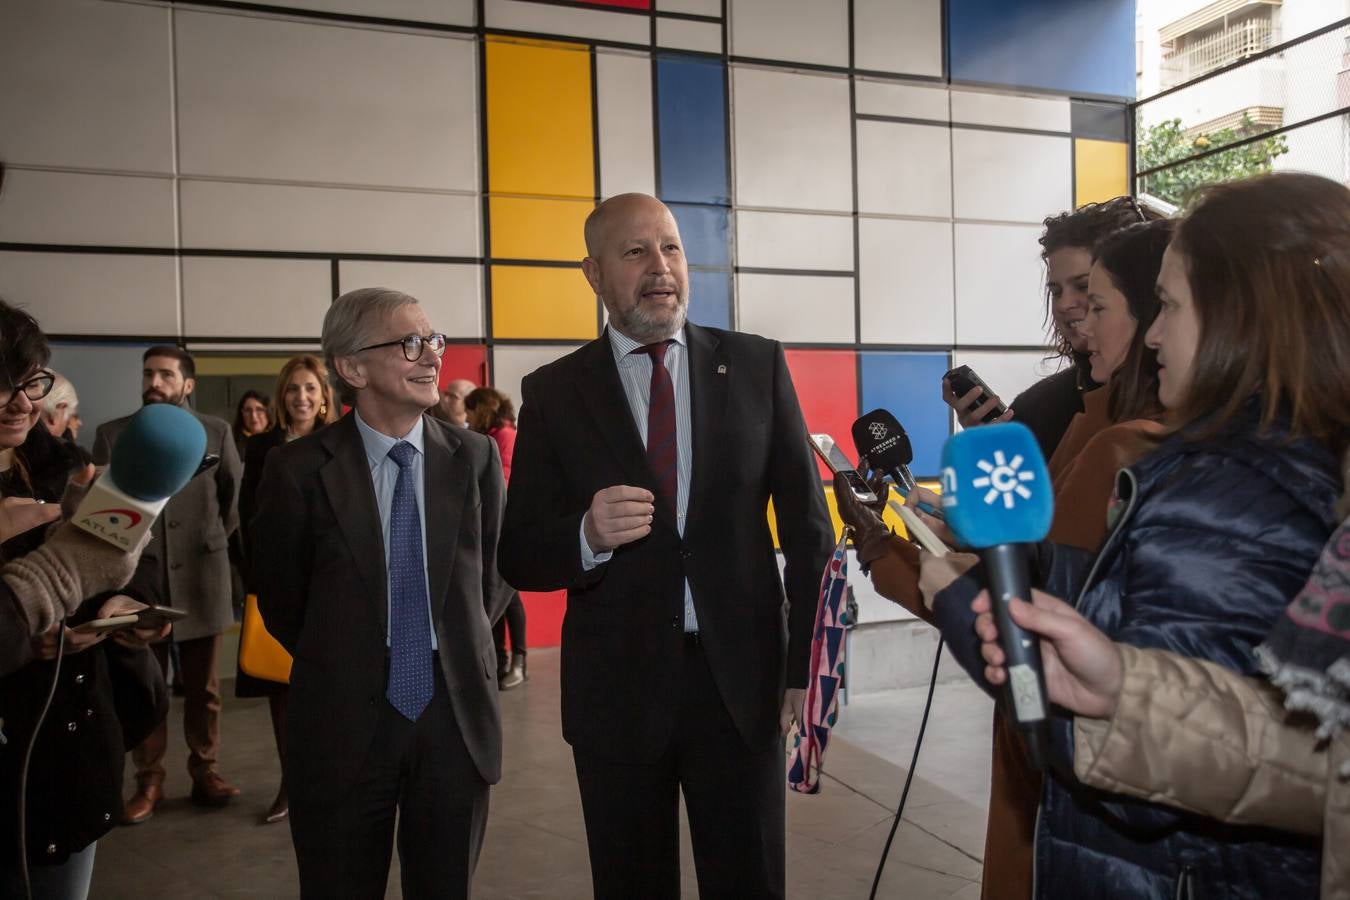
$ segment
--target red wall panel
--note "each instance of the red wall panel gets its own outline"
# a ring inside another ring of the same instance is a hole
[[[851,437],[851,425],[859,415],[856,354],[850,350],[798,350],[785,350],[789,368],[809,433],[829,433],[855,464],[858,456]],[[822,478],[828,480],[832,477],[822,463],[818,465]]]

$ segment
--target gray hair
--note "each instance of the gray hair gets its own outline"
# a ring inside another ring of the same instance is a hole
[[[55,377],[52,389],[43,400],[42,409],[43,416],[49,421],[54,421],[64,405],[68,414],[74,415],[78,408],[78,396],[72,383],[59,373],[49,369]]]
[[[377,341],[375,330],[394,311],[404,306],[418,303],[418,299],[402,292],[380,286],[349,291],[334,300],[324,318],[321,337],[321,344],[331,384],[341,401],[348,405],[354,405],[358,389],[351,386],[342,378],[335,363],[336,358],[354,355],[362,348]]]

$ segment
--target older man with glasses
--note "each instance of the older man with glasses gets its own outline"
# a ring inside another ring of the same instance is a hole
[[[509,598],[497,577],[495,553],[505,490],[494,441],[423,414],[438,401],[437,382],[446,337],[433,331],[417,299],[397,291],[370,287],[339,296],[324,319],[322,342],[333,385],[355,412],[323,430],[279,448],[268,458],[252,540],[259,601],[268,629],[294,656],[285,765],[302,896],[384,897],[396,823],[404,897],[468,897],[486,825],[489,786],[501,777],[501,733],[491,626]]]

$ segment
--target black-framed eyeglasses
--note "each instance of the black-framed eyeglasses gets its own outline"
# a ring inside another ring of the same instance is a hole
[[[429,349],[435,356],[439,357],[443,355],[446,345],[446,336],[442,333],[433,333],[425,336],[414,333],[399,339],[366,346],[358,349],[358,352],[392,346],[401,345],[404,357],[407,361],[414,362],[421,358],[424,350]]]
[[[42,401],[54,388],[55,376],[52,372],[43,371],[18,385],[12,385],[7,389],[0,390],[0,406],[6,406],[13,400],[17,393],[21,392],[32,402]]]

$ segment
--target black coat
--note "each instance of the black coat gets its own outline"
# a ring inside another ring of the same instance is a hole
[[[652,760],[666,747],[678,710],[683,637],[684,582],[689,580],[706,656],[722,698],[745,744],[757,750],[778,739],[779,707],[784,687],[805,688],[821,576],[834,542],[821,484],[781,345],[764,337],[686,325],[692,426],[692,468],[686,523],[682,538],[668,504],[658,503],[650,535],[616,550],[611,560],[586,573],[581,564],[580,525],[596,491],[619,484],[657,488],[618,374],[607,334],[525,378],[500,557],[503,577],[518,590],[569,589],[561,649],[562,726],[565,739],[578,749],[624,759]],[[786,567],[781,578],[767,512],[772,497]]]
[[[1211,661],[1246,675],[1258,675],[1254,647],[1264,640],[1305,581],[1336,521],[1332,508],[1341,489],[1335,454],[1307,440],[1289,441],[1283,424],[1259,434],[1254,401],[1218,436],[1198,441],[1175,436],[1119,475],[1117,492],[1124,505],[1097,558],[1069,548],[1041,544],[1037,554],[1038,581],[1050,592],[1077,602],[1078,611],[1114,640]],[[1170,898],[1174,896],[1256,898],[1317,896],[1320,849],[1315,841],[1245,826],[1231,826],[1155,804],[1084,788],[1069,777],[1046,778],[1036,835],[1037,897]],[[938,596],[934,613],[954,655],[979,683],[986,684],[968,605],[982,577],[977,569]],[[1052,722],[1052,751],[1071,772],[1073,751],[1072,719],[1061,715]]]
[[[32,755],[28,777],[27,839],[30,864],[58,864],[103,835],[118,823],[122,806],[122,780],[125,752],[143,740],[168,713],[168,695],[160,672],[150,652],[126,649],[105,638],[99,645],[61,660],[59,681]],[[55,674],[56,662],[35,660],[0,679],[0,716],[5,742],[0,745],[0,866],[18,864],[17,806],[21,762]],[[58,501],[75,458],[38,426],[20,450],[29,474],[29,491],[17,491],[14,482],[6,486],[8,497],[23,493],[50,501]],[[160,602],[160,567],[153,543],[143,553],[131,584],[120,592],[149,603]],[[8,541],[3,547],[6,558],[21,554],[42,543],[42,528]],[[88,599],[69,620],[70,625],[92,618],[110,593]]]

